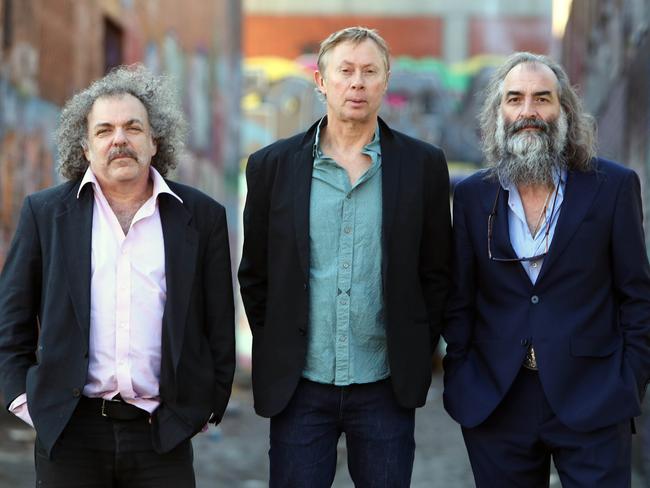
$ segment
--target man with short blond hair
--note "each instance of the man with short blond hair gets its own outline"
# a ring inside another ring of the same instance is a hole
[[[325,99],[328,113],[305,133],[271,145],[251,155],[247,167],[248,194],[244,214],[244,248],[239,274],[242,295],[253,335],[253,386],[256,412],[270,418],[270,487],[322,487],[331,486],[336,469],[337,440],[345,432],[349,471],[356,486],[409,487],[414,457],[414,409],[424,404],[431,379],[431,357],[438,340],[447,288],[450,241],[449,182],[445,157],[440,149],[392,130],[377,116],[388,83],[390,64],[386,44],[375,31],[355,26],[332,34],[322,45],[314,81]]]

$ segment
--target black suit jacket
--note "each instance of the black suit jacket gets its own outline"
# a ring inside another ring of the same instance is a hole
[[[88,184],[77,198],[80,181],[68,183],[27,196],[23,206],[17,230],[0,279],[0,382],[7,405],[22,393],[27,392],[28,407],[40,440],[49,453],[74,411],[86,381],[88,362],[88,338],[90,323],[91,234],[93,209],[93,189]],[[200,430],[210,417],[216,422],[220,420],[229,398],[235,365],[233,297],[227,226],[224,208],[198,191],[173,182],[167,182],[171,189],[183,200],[183,204],[170,195],[163,194],[158,198],[164,240],[167,295],[163,318],[160,382],[161,404],[152,417],[154,449],[165,452]]]
[[[480,172],[457,185],[454,198],[454,252],[453,281],[444,336],[448,343],[445,370],[444,404],[450,415],[465,427],[473,427],[485,421],[500,403],[520,370],[529,344],[534,344],[542,386],[553,411],[563,424],[577,431],[590,431],[629,419],[640,414],[640,401],[650,377],[650,273],[644,240],[640,186],[638,176],[629,169],[602,159],[595,159],[593,171],[569,171],[554,236],[535,285],[519,263],[490,261],[487,250],[487,222],[499,184]],[[504,191],[499,198],[493,230],[492,253],[500,257],[517,257],[510,243],[508,227],[508,193]]]
[[[273,144],[251,155],[246,169],[248,192],[244,214],[244,249],[239,274],[242,296],[253,335],[253,386],[256,411],[263,416],[273,416],[282,411],[292,396],[304,368],[309,330],[309,275],[310,265],[309,208],[316,123],[307,132]],[[400,405],[411,408],[423,405],[431,378],[431,354],[438,340],[448,284],[448,263],[450,252],[449,180],[445,157],[440,149],[392,130],[379,120],[382,158],[382,279],[389,361],[393,388]]]

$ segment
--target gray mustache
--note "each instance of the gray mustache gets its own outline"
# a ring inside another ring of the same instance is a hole
[[[109,153],[108,161],[110,162],[118,158],[122,158],[127,157],[137,160],[137,154],[133,150],[126,148],[119,148]]]
[[[547,133],[549,130],[549,126],[546,122],[541,119],[533,118],[528,118],[524,119],[521,119],[514,122],[508,127],[508,134],[511,135],[525,128],[529,127],[533,127],[541,130]]]

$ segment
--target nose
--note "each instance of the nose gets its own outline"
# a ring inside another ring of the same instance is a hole
[[[536,109],[534,105],[533,98],[525,98],[520,111],[519,118],[538,118],[538,114]]]
[[[119,127],[117,127],[114,133],[113,142],[114,145],[124,145],[127,143],[127,139],[125,130]]]
[[[355,71],[351,78],[351,87],[357,89],[362,88],[364,87],[364,83],[363,74],[360,70],[356,70],[358,71]]]

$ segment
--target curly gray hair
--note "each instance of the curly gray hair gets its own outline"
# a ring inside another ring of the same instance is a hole
[[[152,166],[158,170],[161,175],[166,176],[169,171],[175,168],[183,148],[188,127],[173,86],[166,77],[154,75],[140,63],[128,66],[121,66],[114,69],[102,78],[92,83],[89,87],[73,96],[66,104],[61,113],[60,123],[56,136],[59,159],[59,170],[62,176],[69,180],[75,180],[82,177],[88,166],[83,150],[87,147],[87,118],[95,101],[99,98],[130,94],[138,99],[145,106],[157,150],[151,162]]]
[[[568,76],[562,67],[546,56],[524,52],[517,52],[508,57],[504,63],[495,71],[485,91],[484,102],[479,118],[482,135],[482,145],[488,164],[493,165],[499,160],[501,156],[496,135],[501,101],[503,94],[503,83],[506,76],[513,68],[522,63],[545,65],[553,71],[558,81],[558,92],[560,104],[566,115],[568,124],[567,141],[562,155],[569,169],[585,171],[591,168],[592,159],[595,155],[596,149],[595,125],[592,117],[583,110],[582,104],[576,92],[569,82]]]

